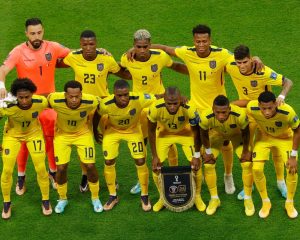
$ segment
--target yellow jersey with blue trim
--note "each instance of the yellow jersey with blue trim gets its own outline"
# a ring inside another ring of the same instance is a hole
[[[57,113],[56,128],[56,133],[80,134],[85,133],[89,131],[88,127],[88,118],[89,114],[97,108],[100,102],[100,98],[96,96],[89,94],[82,94],[82,98],[79,107],[75,109],[70,109],[67,105],[64,92],[55,92],[57,93],[52,93],[48,95],[48,99],[50,107],[54,109]]]
[[[98,109],[98,113],[102,116],[107,113],[108,117],[108,127],[111,127],[120,132],[125,133],[131,133],[133,128],[140,126],[140,117],[141,111],[145,108],[149,107],[156,99],[154,95],[130,92],[129,95],[129,102],[127,106],[123,108],[117,107],[115,97],[113,94],[104,99],[101,99],[100,105],[100,109]]]
[[[217,120],[215,115],[212,109],[207,109],[200,114],[200,118],[199,123],[200,127],[205,130],[211,130],[215,131],[221,135],[225,139],[230,140],[231,137],[241,133],[241,129],[245,129],[248,125],[249,123],[248,118],[246,114],[246,110],[235,105],[230,105],[231,108],[228,119],[223,123]]]
[[[161,94],[165,91],[162,80],[161,72],[164,67],[172,67],[173,61],[169,55],[163,51],[158,49],[150,49],[150,59],[144,62],[134,60],[130,62],[127,58],[126,53],[121,57],[121,66],[125,68],[131,73],[133,82],[133,92],[147,93],[156,94]]]
[[[266,119],[262,113],[259,105],[258,100],[253,100],[248,103],[247,108],[247,114],[252,117],[253,117],[262,133],[265,134],[270,135],[277,138],[289,138],[293,136],[293,130],[297,128],[300,124],[299,119],[297,115],[292,107],[286,103],[282,105],[277,107],[276,113],[272,118]]]
[[[226,95],[225,84],[225,80],[224,75],[225,67],[230,60],[232,55],[228,50],[223,48],[219,48],[215,46],[211,46],[210,52],[209,56],[203,58],[198,56],[195,47],[181,46],[183,47],[176,48],[175,51],[176,55],[185,63],[188,69],[190,78],[190,90],[191,104],[194,104],[198,109],[203,110],[212,106],[213,104],[213,100],[219,95]]]
[[[190,132],[191,130],[190,126],[194,126],[198,125],[199,121],[199,115],[195,107],[191,106],[188,104],[184,105],[180,105],[177,112],[174,114],[170,114],[167,109],[164,99],[159,99],[149,108],[148,117],[149,121],[153,123],[159,123],[160,132],[167,135],[170,134],[180,135],[187,132]]]
[[[46,98],[42,96],[36,95],[32,95],[32,106],[28,109],[25,110],[20,108],[17,104],[12,104],[5,108],[0,108],[0,117],[6,116],[7,118],[4,129],[4,134],[6,134],[15,137],[22,137],[28,134],[35,133],[37,131],[41,131],[40,123],[39,122],[38,117],[41,111],[42,111],[48,107],[48,102]]]
[[[113,56],[104,55],[104,54],[98,51],[95,59],[91,61],[84,59],[82,52],[82,50],[78,51],[74,51],[69,53],[63,60],[65,64],[70,66],[73,70],[75,74],[75,80],[80,82],[83,88],[82,91],[83,93],[92,94],[96,96],[105,97],[109,95],[108,85],[107,82],[107,78],[109,73],[117,73],[120,69],[120,67],[113,57]]]
[[[236,64],[233,58],[232,61],[226,67],[226,72],[230,74],[232,80],[238,93],[240,100],[257,100],[260,94],[265,91],[271,91],[271,86],[283,86],[284,77],[280,74],[276,73],[275,71],[270,68],[266,66],[265,67],[262,72],[255,73],[255,72],[249,75],[245,75],[240,73],[239,69]]]

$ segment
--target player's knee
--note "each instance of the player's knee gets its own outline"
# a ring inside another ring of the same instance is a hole
[[[4,167],[2,172],[1,179],[3,179],[7,180],[12,176],[13,172],[13,168]]]
[[[254,163],[253,166],[253,174],[255,178],[259,178],[263,177],[264,173],[264,168],[262,163]]]
[[[92,170],[96,169],[95,168],[95,164],[93,163],[89,163],[91,164],[84,164],[85,167],[87,171]]]
[[[137,166],[141,166],[145,164],[145,158],[141,158],[139,159],[135,159],[135,163]]]
[[[67,164],[60,164],[62,165],[57,165],[57,172],[59,172],[61,174],[66,174],[67,170]]]
[[[105,160],[105,165],[110,166],[115,164],[115,159],[111,159],[113,160]]]

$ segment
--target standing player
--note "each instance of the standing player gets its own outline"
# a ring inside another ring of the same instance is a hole
[[[121,61],[121,66],[128,69],[127,70],[131,73],[133,82],[133,92],[138,93],[163,94],[165,90],[163,85],[162,78],[162,71],[164,67],[170,68],[176,71],[184,73],[186,71],[186,67],[181,63],[173,62],[170,56],[161,50],[155,49],[150,49],[151,43],[151,35],[148,31],[144,29],[139,29],[134,34],[134,40],[133,42],[135,54],[132,61],[128,60],[126,54],[123,54]],[[144,109],[141,115],[141,120],[142,130],[145,142],[145,144],[147,143],[148,131],[148,124],[147,115],[148,109]],[[171,145],[169,153],[169,165],[173,166],[177,166],[178,162],[177,155],[177,150],[175,145]],[[131,192],[134,194],[140,192],[140,187],[138,184],[131,189]]]
[[[255,210],[251,195],[252,195],[252,187],[253,183],[252,168],[251,155],[249,143],[250,135],[248,123],[249,124],[245,109],[239,107],[234,105],[230,105],[228,98],[223,95],[218,95],[213,102],[213,107],[205,110],[200,114],[200,120],[199,122],[202,142],[205,148],[204,161],[204,168],[205,178],[211,197],[209,204],[206,210],[207,215],[213,215],[220,205],[217,188],[217,179],[215,167],[217,158],[222,147],[224,141],[231,141],[241,164],[242,170],[242,178],[244,186],[245,195],[244,199],[245,213],[248,217],[254,214]]]
[[[37,87],[37,94],[46,96],[50,93],[55,91],[55,82],[54,84],[55,68],[56,64],[59,59],[64,57],[68,54],[70,50],[55,42],[43,40],[44,30],[41,20],[37,18],[26,19],[25,26],[25,34],[28,40],[14,48],[9,54],[0,69],[0,98],[4,98],[6,94],[6,90],[4,84],[6,75],[15,67],[16,67],[18,77],[23,78],[27,77],[33,81]],[[41,123],[44,135],[49,166],[49,175],[54,187],[55,185],[55,177],[56,167],[54,157],[53,143],[54,129],[54,124],[56,117],[56,113],[50,109],[46,109],[40,114],[39,119]],[[16,193],[21,196],[25,191],[25,171],[28,155],[28,151],[25,144],[22,144],[18,157],[18,180],[16,189]]]
[[[190,78],[190,87],[191,105],[194,105],[200,113],[204,110],[211,107],[213,104],[213,100],[219,95],[226,95],[225,86],[225,81],[224,77],[226,64],[230,61],[232,54],[227,49],[215,47],[211,45],[211,29],[205,25],[198,25],[192,30],[193,36],[194,46],[190,47],[184,46],[176,48],[163,45],[152,45],[153,48],[158,48],[163,50],[172,56],[180,58],[186,64]],[[232,174],[233,154],[232,144],[229,141],[225,141],[222,148],[222,154],[224,162],[225,172],[224,176],[225,190],[227,194],[233,194],[235,190]]]
[[[112,56],[106,55],[101,52],[97,50],[97,43],[96,34],[90,30],[86,30],[81,33],[80,38],[80,44],[81,50],[71,52],[64,58],[63,62],[74,70],[75,76],[75,80],[80,82],[82,85],[82,92],[99,96],[102,98],[107,97],[109,94],[107,80],[108,75],[112,73],[120,77],[127,79],[131,79],[130,73],[123,68],[121,68]],[[86,170],[83,165],[81,165],[83,172],[82,179],[81,183],[79,187],[81,192],[84,192],[88,190],[88,185],[86,173]],[[103,118],[100,125],[103,126],[105,118]]]
[[[59,196],[58,203],[55,208],[55,213],[63,213],[65,208],[68,203],[67,196],[67,174],[68,164],[70,160],[71,149],[72,145],[76,146],[80,160],[87,170],[87,177],[91,194],[93,207],[95,212],[102,212],[103,208],[98,196],[99,190],[99,179],[95,164],[95,151],[93,138],[93,134],[89,125],[88,117],[90,113],[94,111],[99,104],[99,98],[89,94],[82,94],[82,85],[77,81],[70,81],[65,84],[64,89],[65,92],[55,93],[51,93],[48,97],[49,104],[57,113],[56,127],[54,141],[55,156],[57,167],[57,189]]]
[[[183,105],[181,102],[181,97],[179,89],[176,87],[168,87],[165,92],[164,99],[157,100],[149,109],[148,115],[149,123],[149,138],[152,154],[152,162],[153,178],[160,195],[162,194],[158,184],[158,174],[163,163],[167,157],[170,146],[177,143],[181,145],[187,159],[190,163],[192,168],[195,173],[196,191],[195,203],[196,207],[199,211],[204,211],[206,207],[201,197],[201,188],[202,174],[200,156],[200,141],[198,121],[199,121],[199,116],[195,108],[192,107],[187,104]],[[153,207],[153,211],[157,212],[163,208],[164,205],[161,195],[159,199]],[[156,132],[158,123],[160,127]]]
[[[41,127],[38,118],[39,115],[48,105],[47,99],[42,96],[33,95],[37,88],[33,82],[26,78],[18,78],[11,84],[11,92],[17,99],[17,104],[12,104],[5,108],[0,108],[0,117],[7,116],[8,119],[4,127],[3,142],[3,150],[2,154],[3,164],[3,168],[1,178],[1,186],[4,203],[2,214],[2,219],[9,219],[11,216],[11,200],[10,195],[12,183],[12,175],[18,152],[23,141],[29,151],[35,168],[37,173],[37,179],[42,195],[42,210],[44,215],[49,215],[53,212],[49,200],[49,180],[45,164],[45,144]]]
[[[109,192],[109,199],[104,206],[105,211],[111,210],[119,201],[116,190],[116,183],[115,185],[116,175],[115,164],[119,149],[119,144],[121,140],[127,141],[128,147],[130,150],[132,158],[135,160],[139,182],[141,186],[141,199],[142,209],[145,211],[151,211],[151,205],[148,196],[148,189],[149,175],[148,168],[145,162],[145,149],[142,132],[141,133],[140,115],[143,109],[150,106],[156,98],[152,95],[139,93],[129,92],[129,85],[127,81],[122,79],[116,81],[114,85],[114,93],[101,101],[100,108],[97,112],[101,116],[107,113],[108,117],[108,122],[105,130],[103,134],[103,141],[102,145],[105,162],[104,170],[104,174]],[[97,134],[98,119],[94,117],[94,126],[93,128],[96,140],[98,141],[98,132]]]
[[[286,181],[287,187],[287,196],[285,204],[285,208],[289,217],[294,218],[298,217],[298,213],[294,206],[294,197],[297,186],[298,179],[297,168],[297,161],[298,149],[300,141],[300,134],[299,119],[292,107],[287,104],[285,104],[278,106],[275,95],[271,92],[267,91],[260,94],[257,100],[250,101],[247,107],[247,112],[256,122],[259,128],[255,138],[253,153],[253,174],[255,183],[262,200],[262,207],[258,214],[262,218],[268,217],[271,207],[271,203],[267,193],[266,182],[266,178],[264,174],[264,166],[269,157],[271,151],[273,156],[282,158],[285,164],[287,171]]]
[[[277,98],[277,102],[280,106],[283,103],[285,98],[293,85],[292,81],[282,75],[277,73],[269,67],[265,66],[262,72],[256,72],[255,65],[251,56],[250,51],[248,47],[243,45],[237,46],[234,51],[234,59],[226,66],[226,70],[230,75],[238,93],[239,99],[231,102],[241,107],[246,107],[249,101],[258,99],[259,94],[267,90],[271,92],[271,86],[282,86],[282,90],[280,94]],[[282,196],[286,198],[287,191],[286,186],[284,179],[284,164],[282,159],[277,159],[273,157],[277,178],[277,185],[282,195]],[[250,137],[250,141],[251,147],[253,144],[253,139],[255,131],[257,125],[253,119],[249,117]],[[239,193],[238,198],[243,199],[244,192],[243,191]]]

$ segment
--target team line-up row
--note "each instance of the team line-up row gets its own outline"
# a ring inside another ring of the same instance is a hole
[[[252,164],[255,182],[263,200],[262,208],[258,214],[262,217],[268,217],[271,204],[266,192],[263,170],[263,163],[269,157],[259,155],[252,147],[255,124],[250,118],[250,149],[246,150],[247,127],[245,122],[234,123],[226,127],[224,123],[235,117],[246,116],[244,114],[230,110],[236,107],[227,103],[224,81],[224,72],[229,73],[240,97],[234,104],[245,108],[250,100],[257,100],[261,92],[270,93],[272,84],[282,86],[281,94],[273,102],[273,96],[262,97],[275,106],[275,114],[268,118],[273,119],[277,114],[279,107],[287,107],[283,100],[292,86],[292,81],[282,76],[266,66],[262,68],[260,59],[251,57],[249,48],[243,45],[238,46],[232,55],[228,50],[211,45],[211,29],[204,25],[197,25],[193,30],[194,46],[173,48],[165,45],[151,44],[151,34],[143,29],[134,32],[134,48],[122,56],[120,64],[116,63],[113,57],[97,49],[97,41],[95,33],[89,30],[83,31],[80,37],[80,51],[72,51],[54,42],[43,40],[44,29],[40,20],[35,18],[26,20],[25,31],[28,40],[14,48],[0,68],[0,98],[6,97],[5,77],[12,68],[17,67],[18,79],[27,78],[31,79],[37,88],[35,93],[45,95],[54,92],[54,74],[56,66],[62,67],[69,66],[73,68],[76,81],[82,83],[82,92],[106,98],[100,101],[100,134],[95,134],[96,140],[103,134],[103,150],[105,161],[104,173],[110,194],[109,200],[104,206],[104,210],[111,210],[118,202],[115,185],[115,159],[118,154],[118,144],[112,144],[123,138],[129,142],[129,146],[136,162],[139,184],[132,189],[138,192],[140,186],[142,207],[146,212],[152,208],[147,195],[148,179],[148,171],[144,161],[144,140],[147,136],[148,129],[156,127],[154,123],[163,124],[167,122],[166,118],[151,119],[151,114],[170,114],[170,120],[165,128],[161,128],[157,138],[153,136],[154,130],[149,135],[153,159],[153,178],[156,183],[161,163],[166,156],[161,153],[164,146],[169,152],[169,163],[176,164],[177,158],[174,142],[169,146],[169,142],[163,136],[176,132],[190,119],[191,129],[198,128],[198,124],[192,124],[197,118],[191,119],[191,112],[204,112],[209,108],[212,112],[205,118],[220,124],[215,131],[209,131],[190,144],[194,158],[190,158],[196,176],[197,194],[195,201],[196,208],[212,216],[220,205],[216,185],[215,160],[218,153],[215,149],[222,152],[225,165],[224,179],[226,192],[232,194],[235,190],[232,174],[232,154],[234,145],[227,132],[237,130],[243,138],[243,150],[240,156],[243,173],[244,190],[239,195],[244,201],[246,215],[252,216],[255,212],[249,187],[252,189]],[[47,109],[38,114],[33,112],[32,118],[39,116],[44,135],[46,150],[48,156],[50,180],[56,181],[60,200],[54,211],[62,213],[67,203],[66,190],[66,169],[69,152],[61,142],[76,141],[80,139],[73,134],[62,136],[81,126],[78,120],[65,118],[65,122],[57,120],[54,142],[58,141],[57,147],[53,149],[54,124],[56,117],[55,111]],[[288,148],[276,150],[273,154],[276,170],[278,187],[287,199],[285,207],[290,218],[298,217],[293,202],[297,166],[295,157],[299,143],[294,139],[294,145]],[[93,164],[85,164],[83,158],[94,158],[94,148],[87,147],[79,151],[83,173],[80,189],[84,192],[89,187],[92,193],[94,211],[99,212],[103,209],[98,197],[99,184],[98,177]],[[164,88],[161,77],[162,67],[169,67],[181,73],[190,74],[191,105],[180,105],[178,99],[180,95],[178,88]],[[22,142],[20,153],[18,145],[14,151],[4,147],[11,141],[3,140],[3,156],[14,154],[13,163],[18,159],[18,180],[16,190],[17,194],[23,194],[25,190],[25,164],[30,150],[42,149],[42,141],[32,141],[33,149],[26,145],[22,137],[17,142]],[[65,96],[62,92],[53,104],[66,107],[60,110],[63,116],[70,117],[68,111],[74,107],[81,95],[81,88],[72,82],[69,88],[65,86]],[[4,202],[2,218],[9,218],[11,214],[10,189],[12,182],[11,175],[12,169],[4,160],[3,172],[1,180]],[[200,183],[201,175],[199,153],[202,143],[206,149],[203,156],[205,177],[211,196],[207,209],[200,196]],[[285,125],[285,121],[277,120],[272,125],[265,126],[269,135],[278,138],[282,134],[289,137],[293,135],[281,132],[287,126],[297,131],[297,127],[291,125],[291,119]],[[116,81],[113,95],[109,95],[106,81],[108,73],[113,73],[125,79],[133,79],[133,93],[128,94],[129,88],[126,81]],[[153,99],[153,94],[161,97],[165,91],[164,97],[150,113],[146,109],[140,116],[137,112]],[[142,123],[142,140],[130,139],[127,134],[139,135],[128,126],[134,121]],[[43,196],[43,211],[46,215],[52,212],[46,192]],[[220,146],[213,148],[213,137],[218,131],[224,138]],[[215,102],[224,108],[219,113],[224,116],[216,120],[218,114],[214,112]],[[153,207],[154,212],[164,208],[161,198]],[[284,162],[290,171],[287,175],[287,190],[284,178]],[[25,129],[32,126],[29,120],[22,122],[21,127]],[[82,99],[78,108],[84,105],[96,101]],[[184,64],[172,61],[170,55],[182,59]],[[178,138],[187,137],[191,140],[191,132],[182,135],[179,130]],[[79,114],[81,121],[87,117],[87,111],[83,111]],[[98,129],[96,124],[99,117],[96,113],[93,130]],[[289,118],[294,112],[282,110]],[[253,163],[249,160],[253,149]],[[205,132],[203,125],[198,134]],[[131,103],[138,104],[128,110]],[[68,97],[70,97],[70,105],[66,104]],[[181,110],[183,115],[175,117]],[[267,149],[274,151],[275,145]],[[296,125],[298,120],[295,115],[294,120]],[[204,118],[200,117],[200,127]],[[18,97],[18,107],[21,101]],[[23,95],[23,101],[28,99]],[[39,98],[38,102],[45,102]],[[258,110],[263,108],[254,106]],[[146,126],[150,118],[149,127]],[[263,153],[270,153],[264,149]],[[30,93],[34,92],[26,88]],[[198,111],[190,110],[194,108]]]

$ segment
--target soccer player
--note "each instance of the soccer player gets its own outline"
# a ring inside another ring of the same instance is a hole
[[[244,45],[240,45],[235,48],[234,53],[234,58],[231,62],[227,64],[226,68],[226,72],[229,73],[235,86],[238,93],[239,99],[231,102],[241,107],[246,107],[248,102],[251,100],[257,100],[260,93],[264,92],[266,90],[271,91],[271,86],[281,86],[282,88],[281,92],[277,98],[277,102],[280,106],[284,101],[293,84],[291,80],[276,72],[270,68],[266,66],[264,67],[263,71],[259,72],[256,71],[255,66],[248,47]],[[273,158],[277,177],[277,185],[282,195],[282,196],[286,198],[287,191],[286,186],[284,179],[284,164],[281,158],[279,159]],[[255,121],[251,118],[249,118],[250,137],[250,141],[251,147],[253,144],[253,139],[255,131],[257,127]],[[243,199],[243,191],[238,194],[238,199]]]
[[[177,57],[183,60],[187,67],[190,78],[190,92],[191,100],[190,104],[195,106],[199,112],[211,107],[215,98],[219,95],[226,95],[225,86],[225,81],[224,77],[226,64],[230,61],[232,54],[227,49],[215,47],[211,45],[211,30],[208,26],[200,24],[194,27],[192,32],[193,34],[193,38],[194,46],[190,47],[184,46],[175,48],[169,46],[156,44],[150,46],[153,48],[158,48],[163,50],[169,54],[169,55]],[[225,141],[222,148],[222,154],[224,162],[225,171],[224,176],[225,190],[227,194],[233,194],[235,191],[234,181],[232,175],[233,153],[232,145],[229,141]]]
[[[16,68],[18,77],[23,78],[27,77],[33,81],[37,87],[36,94],[47,96],[50,93],[55,91],[55,85],[54,80],[56,63],[59,59],[64,57],[68,54],[70,50],[55,42],[43,40],[44,30],[41,20],[37,18],[26,19],[25,26],[25,34],[27,38],[27,41],[17,46],[11,51],[1,67],[0,68],[0,98],[4,98],[6,94],[5,83],[5,77],[15,66]],[[45,109],[39,116],[44,135],[49,166],[49,176],[54,188],[55,186],[55,175],[56,169],[53,146],[54,124],[56,117],[56,113],[51,109]],[[25,191],[25,171],[28,155],[28,151],[26,145],[22,144],[18,157],[18,180],[16,188],[16,193],[21,196]]]
[[[190,163],[192,168],[195,173],[196,191],[195,206],[200,211],[205,211],[206,206],[202,200],[200,193],[201,189],[202,174],[200,156],[200,141],[198,121],[199,121],[199,116],[196,109],[187,104],[183,105],[181,101],[181,97],[179,89],[176,87],[167,87],[164,98],[156,101],[149,109],[148,116],[149,122],[148,124],[149,138],[152,154],[152,162],[153,178],[160,195],[162,194],[158,182],[158,174],[163,163],[167,157],[170,146],[177,143],[181,145],[187,159]],[[161,195],[159,201],[152,207],[154,212],[160,211],[164,205],[162,197]],[[160,126],[157,132],[156,131],[158,124]]]
[[[135,162],[138,177],[141,187],[141,199],[142,209],[145,211],[151,211],[151,205],[148,196],[148,187],[149,175],[148,168],[145,162],[145,149],[142,132],[141,133],[140,115],[143,109],[150,106],[154,102],[155,98],[154,95],[139,93],[139,94],[129,91],[129,83],[125,80],[121,79],[114,82],[114,92],[115,93],[100,101],[100,107],[97,111],[100,117],[107,113],[108,117],[108,122],[105,130],[103,134],[103,141],[102,145],[105,162],[104,170],[104,174],[109,193],[109,199],[104,206],[105,211],[111,210],[119,201],[117,194],[115,181],[116,179],[116,168],[115,170],[116,159],[119,153],[119,144],[121,140],[125,140],[131,153],[131,155]],[[96,140],[99,141],[98,136],[98,118],[95,116],[93,129]]]
[[[133,86],[133,92],[140,93],[159,94],[163,94],[165,90],[163,85],[162,76],[162,72],[163,68],[167,67],[179,72],[186,72],[186,67],[182,63],[174,62],[169,55],[165,52],[161,50],[157,49],[151,49],[151,35],[148,30],[143,29],[139,29],[134,34],[133,45],[135,53],[134,58],[131,60],[128,59],[126,53],[121,57],[121,66],[125,68],[130,72],[132,76]],[[148,109],[144,109],[141,115],[141,122],[143,135],[146,143],[148,135],[148,124],[147,115]],[[177,151],[176,146],[172,145],[170,148],[169,157],[168,156],[170,166],[178,166]],[[134,194],[140,192],[140,187],[138,184],[131,189],[131,192]]]
[[[4,127],[3,142],[2,148],[3,148],[2,156],[3,162],[3,168],[1,178],[1,184],[2,194],[4,201],[4,205],[2,213],[2,219],[9,219],[11,216],[11,200],[10,195],[12,183],[12,175],[17,155],[22,143],[26,144],[31,156],[37,175],[37,179],[42,195],[42,210],[44,215],[49,215],[53,212],[49,200],[49,180],[47,171],[45,165],[45,144],[41,127],[38,118],[39,114],[49,106],[47,100],[44,96],[33,95],[37,88],[33,82],[26,78],[18,78],[11,84],[11,92],[17,99],[17,104],[12,104],[5,108],[0,108],[0,117],[8,116]]]
[[[285,203],[285,207],[287,214],[290,218],[296,218],[298,213],[294,206],[294,202],[293,200],[297,186],[298,179],[297,168],[297,158],[300,139],[300,122],[298,117],[292,107],[287,104],[279,105],[276,101],[276,96],[271,92],[267,91],[260,94],[257,100],[250,101],[247,106],[247,112],[256,122],[259,128],[254,141],[253,158],[253,174],[256,187],[257,188],[262,200],[262,207],[259,212],[260,218],[265,218],[269,216],[271,205],[266,186],[266,178],[264,174],[264,166],[269,157],[270,151],[274,158],[281,157],[285,164],[287,172],[286,180],[287,188],[287,197]]]
[[[131,79],[130,73],[123,68],[121,68],[112,56],[104,54],[97,49],[97,41],[96,34],[90,30],[86,30],[81,33],[80,38],[80,44],[81,50],[71,52],[64,58],[63,62],[74,70],[75,76],[75,80],[80,82],[82,85],[82,92],[99,96],[102,98],[107,97],[109,93],[107,82],[107,78],[110,73],[112,73],[120,77],[127,79]],[[88,190],[88,183],[87,181],[86,170],[83,165],[81,165],[83,173],[82,178],[81,184],[79,186],[81,192],[84,192]],[[100,124],[103,128],[105,117]]]
[[[249,124],[245,109],[243,109],[235,105],[230,105],[228,98],[223,95],[218,95],[213,102],[213,107],[206,110],[201,113],[199,122],[202,141],[205,148],[205,152],[203,157],[204,161],[204,170],[205,178],[211,197],[209,204],[206,210],[207,215],[213,215],[221,203],[218,196],[217,185],[217,179],[215,167],[217,158],[222,148],[224,141],[231,141],[234,149],[240,161],[242,169],[242,178],[244,186],[245,195],[244,199],[245,213],[248,217],[254,214],[255,210],[251,195],[253,182],[252,169],[251,155],[249,143],[250,135],[249,128]]]
[[[57,167],[57,174],[56,178],[57,182],[57,189],[59,196],[58,203],[55,208],[55,213],[63,213],[65,208],[68,203],[67,196],[67,174],[68,164],[70,160],[71,149],[72,145],[76,146],[78,155],[81,161],[87,170],[87,177],[89,184],[89,188],[91,192],[91,196],[93,207],[95,212],[102,212],[103,208],[98,196],[99,190],[99,179],[95,164],[95,150],[92,131],[89,125],[88,117],[90,113],[96,109],[99,104],[99,98],[93,95],[82,93],[82,86],[79,82],[74,80],[66,83],[64,87],[64,92],[53,93],[49,94],[48,99],[50,107],[54,109],[57,113],[56,127],[54,141],[55,156]]]

